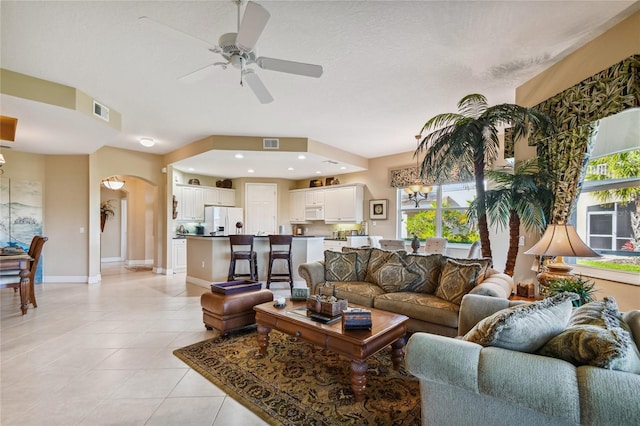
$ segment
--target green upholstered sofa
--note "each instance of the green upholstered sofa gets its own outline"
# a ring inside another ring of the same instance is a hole
[[[420,379],[423,425],[584,425],[640,425],[640,374],[586,365],[578,366],[560,359],[496,347],[485,347],[472,342],[425,333],[414,333],[407,343],[405,360],[408,370]],[[521,302],[511,302],[507,300],[474,295],[465,295],[461,304],[459,334],[464,336],[476,323],[498,311]],[[640,345],[640,310],[626,312],[621,317],[628,325],[635,345]]]
[[[343,253],[325,251],[325,260],[300,265],[298,272],[305,279],[311,294],[335,292],[337,298],[346,298],[349,302],[409,316],[408,329],[412,331],[421,331],[456,337],[458,331],[458,312],[462,295],[468,292],[507,299],[512,292],[513,282],[511,277],[491,269],[491,259],[454,259],[440,254],[424,255],[415,255],[400,251],[388,251],[375,248],[357,248],[343,247]]]

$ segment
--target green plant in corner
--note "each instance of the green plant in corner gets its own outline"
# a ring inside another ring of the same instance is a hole
[[[553,296],[565,292],[569,292],[577,294],[580,298],[580,299],[573,301],[573,305],[577,307],[595,300],[592,294],[596,291],[595,284],[593,281],[586,280],[581,277],[572,277],[570,278],[563,278],[549,281],[549,290],[548,297]]]
[[[107,200],[102,202],[100,206],[101,224],[101,233],[104,229],[104,227],[107,220],[112,217],[115,216],[115,210],[111,203],[111,202],[115,200]]]

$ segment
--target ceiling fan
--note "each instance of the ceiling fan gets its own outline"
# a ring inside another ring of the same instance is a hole
[[[237,33],[227,33],[220,36],[217,47],[206,41],[160,22],[146,16],[139,17],[139,22],[150,26],[162,32],[187,38],[192,42],[198,42],[210,51],[221,55],[225,61],[212,63],[179,78],[182,80],[193,80],[210,68],[218,66],[225,69],[230,65],[241,70],[241,86],[245,81],[261,103],[266,104],[272,102],[273,98],[258,76],[254,69],[249,67],[254,64],[263,69],[317,78],[323,74],[323,66],[266,57],[258,56],[255,47],[270,17],[269,12],[262,6],[252,1],[247,2],[242,20],[240,22],[240,12],[242,0],[235,0],[238,12],[238,28]]]

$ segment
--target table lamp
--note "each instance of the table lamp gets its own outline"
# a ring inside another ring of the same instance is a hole
[[[537,279],[541,286],[540,291],[541,295],[545,295],[543,290],[548,290],[549,285],[549,281],[560,279],[570,279],[574,276],[571,271],[572,267],[562,261],[562,256],[579,257],[600,257],[600,255],[594,251],[581,240],[576,231],[574,225],[558,224],[552,224],[548,226],[542,237],[535,245],[524,253],[542,256],[551,256],[556,258],[554,262],[550,262],[545,264],[542,271],[537,275]]]

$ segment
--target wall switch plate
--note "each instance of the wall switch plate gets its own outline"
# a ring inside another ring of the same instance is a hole
[[[519,246],[524,246],[525,244],[525,238],[524,236],[520,236],[519,239]]]

